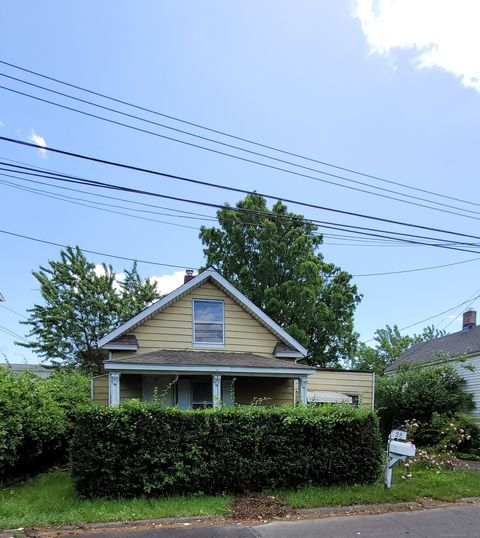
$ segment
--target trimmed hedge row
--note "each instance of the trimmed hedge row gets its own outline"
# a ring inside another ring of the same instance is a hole
[[[364,483],[375,481],[381,472],[382,452],[378,422],[375,413],[346,406],[316,408],[312,407],[272,407],[228,408],[188,411],[131,401],[117,408],[96,407],[82,410],[77,415],[71,447],[72,477],[77,494],[85,498],[151,496],[193,493],[217,494],[224,492],[256,491],[275,487],[293,487],[305,484]]]

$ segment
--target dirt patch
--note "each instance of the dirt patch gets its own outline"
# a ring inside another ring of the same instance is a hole
[[[289,517],[296,514],[295,510],[282,500],[274,496],[257,493],[250,493],[236,497],[231,506],[233,520],[269,520],[277,518],[282,518]]]

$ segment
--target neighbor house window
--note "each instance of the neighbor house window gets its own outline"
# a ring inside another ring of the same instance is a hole
[[[223,301],[207,300],[193,300],[193,343],[197,344],[217,346],[224,344],[224,305]]]

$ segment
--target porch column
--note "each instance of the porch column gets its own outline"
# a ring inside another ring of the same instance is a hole
[[[213,407],[217,407],[221,405],[222,404],[221,385],[221,376],[219,375],[213,375],[212,378],[212,397]]]
[[[120,373],[109,373],[109,406],[118,406],[120,403]]]
[[[300,403],[305,404],[307,404],[307,385],[308,379],[306,375],[305,376],[301,376],[299,379],[300,393]]]

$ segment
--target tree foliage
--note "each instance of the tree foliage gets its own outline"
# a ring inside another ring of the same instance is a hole
[[[223,209],[217,212],[219,226],[208,228],[203,226],[200,233],[207,266],[214,266],[237,288],[308,349],[310,363],[321,366],[338,364],[344,357],[350,357],[355,347],[357,337],[353,330],[353,317],[354,311],[361,298],[355,286],[351,284],[351,275],[331,263],[326,263],[319,249],[323,237],[316,233],[317,227],[302,216],[287,211],[287,207],[280,200],[269,209],[263,196],[256,194],[250,194],[236,204],[244,211],[240,212],[233,209]]]
[[[79,407],[90,401],[90,385],[88,377],[78,372],[55,372],[49,379],[39,379],[27,370],[16,376],[10,367],[0,367],[0,483],[12,477],[39,471],[44,467],[66,459],[68,442],[72,434],[74,414]]]
[[[55,365],[70,365],[92,372],[100,372],[105,355],[98,349],[97,341],[117,325],[127,320],[158,297],[155,284],[140,278],[135,262],[130,270],[125,270],[123,279],[118,279],[111,266],[103,264],[101,271],[96,269],[95,265],[87,260],[79,247],[74,248],[69,247],[61,251],[59,260],[49,261],[48,267],[41,267],[32,273],[39,283],[43,304],[36,304],[29,311],[30,315],[28,321],[22,323],[30,326],[29,343],[18,343],[33,350],[46,360]]]
[[[393,327],[386,325],[386,327],[376,330],[374,336],[375,346],[369,346],[365,343],[360,343],[356,351],[354,365],[359,369],[372,370],[381,375],[386,367],[393,363],[408,349],[413,345],[446,335],[445,331],[441,331],[432,326],[424,327],[422,334],[406,335],[402,335],[396,323]]]
[[[465,381],[451,364],[441,364],[433,366],[425,367],[414,365],[403,365],[396,373],[376,378],[375,403],[383,433],[387,433],[393,427],[400,425],[406,420],[415,419],[422,423],[430,423],[435,412],[441,415],[453,416],[457,412],[469,410],[473,408],[472,394],[464,392]]]

